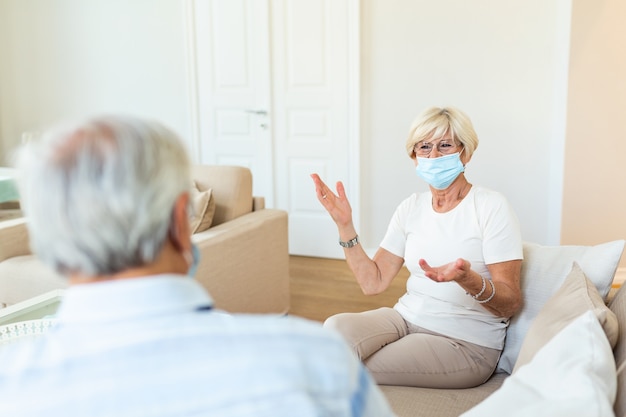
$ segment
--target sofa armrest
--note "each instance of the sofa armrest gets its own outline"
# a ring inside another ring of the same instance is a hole
[[[214,300],[216,308],[231,312],[260,313],[276,313],[283,314],[288,312],[290,296],[289,291],[288,215],[286,211],[275,209],[265,209],[246,214],[235,219],[193,235],[192,239],[199,247],[201,256],[196,275],[196,279],[207,289]]]
[[[29,243],[28,231],[27,226],[27,221],[25,217],[21,217],[15,219],[0,221],[0,262],[13,257],[27,255],[31,254]]]
[[[253,196],[253,205],[252,210],[254,211],[258,211],[264,209],[265,209],[265,198],[260,196]]]

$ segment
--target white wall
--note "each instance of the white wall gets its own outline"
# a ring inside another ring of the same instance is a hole
[[[520,217],[524,239],[549,244],[559,244],[563,171],[563,149],[571,0],[362,0],[362,78],[361,85],[362,107],[361,202],[361,227],[360,234],[367,249],[377,248],[395,206],[410,193],[427,188],[414,174],[412,162],[403,151],[409,125],[416,114],[429,105],[454,105],[468,112],[482,141],[466,172],[470,182],[499,190],[509,198]],[[58,119],[103,112],[126,112],[158,118],[190,140],[193,131],[190,80],[185,61],[184,0],[0,0],[0,132],[5,156],[23,131],[37,129]]]
[[[561,240],[563,244],[579,244],[592,245],[612,240],[626,238],[626,184],[624,172],[624,156],[626,152],[623,123],[626,118],[626,56],[623,52],[626,48],[626,3],[622,0],[607,0],[600,2],[575,2],[572,11],[572,42],[568,94],[568,109],[567,138],[563,201],[564,205]],[[626,279],[626,256],[622,256],[621,269],[616,278],[622,282]]]
[[[185,55],[184,1],[178,0],[0,0],[0,140],[2,155],[1,165],[7,163],[6,158],[24,131],[38,130],[61,119],[83,117],[104,112],[127,113],[160,120],[174,129],[186,138],[190,135],[188,82]]]
[[[480,144],[465,172],[470,182],[500,191],[509,198],[520,218],[524,239],[546,244],[559,244],[564,131],[569,40],[570,1],[550,0],[440,0],[436,1],[388,0],[364,0],[362,6],[362,168],[362,236],[368,248],[376,247],[384,235],[388,221],[398,203],[412,192],[425,190],[427,186],[415,175],[413,162],[405,153],[404,146],[410,123],[419,112],[431,105],[454,105],[468,113],[478,133]]]

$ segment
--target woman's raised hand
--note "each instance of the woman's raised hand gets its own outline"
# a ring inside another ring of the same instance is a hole
[[[310,175],[315,184],[317,197],[320,202],[327,211],[336,224],[340,227],[350,225],[352,222],[352,213],[350,204],[346,196],[344,187],[341,181],[337,182],[336,187],[337,191],[337,195],[322,181],[318,174],[314,173]]]

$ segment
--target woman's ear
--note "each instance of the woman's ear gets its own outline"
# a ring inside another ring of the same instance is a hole
[[[472,156],[470,155],[463,149],[463,150],[461,153],[460,158],[463,165],[464,167],[470,161]]]
[[[170,239],[174,247],[184,253],[190,250],[191,246],[191,238],[190,240],[191,233],[189,223],[188,211],[189,197],[189,192],[184,192],[177,198],[173,208],[170,230]]]

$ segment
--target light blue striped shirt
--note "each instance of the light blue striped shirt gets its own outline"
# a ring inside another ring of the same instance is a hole
[[[171,416],[272,416],[362,416],[381,417],[393,415],[384,397],[367,372],[339,336],[305,320],[273,315],[229,315],[210,309],[212,301],[199,284],[183,276],[160,276],[72,286],[67,292],[58,313],[59,323],[45,336],[29,343],[11,345],[0,350],[0,416],[114,416],[118,417]]]

